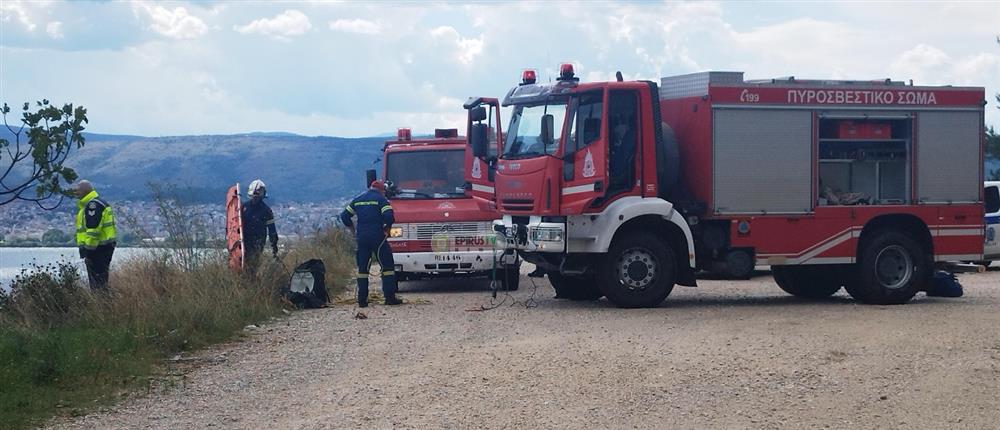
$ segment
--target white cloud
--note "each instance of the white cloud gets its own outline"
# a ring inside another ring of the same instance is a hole
[[[9,22],[13,19],[15,19],[19,22],[29,31],[34,31],[37,26],[31,19],[25,7],[19,2],[0,2],[0,22]]]
[[[204,35],[209,27],[199,18],[189,14],[185,7],[177,7],[171,10],[164,7],[143,2],[135,1],[133,5],[133,12],[138,16],[142,13],[150,22],[150,28],[161,35],[176,39],[192,39]]]
[[[917,85],[958,85],[979,86],[1000,84],[1000,55],[989,53],[982,53],[964,57],[956,58],[939,48],[922,43],[898,55],[890,67],[892,74],[904,79],[913,79]]]
[[[246,25],[233,27],[236,31],[245,34],[259,34],[281,40],[289,40],[293,37],[302,35],[311,30],[312,26],[308,16],[298,10],[290,9],[283,12],[272,18],[263,18],[255,20]]]
[[[46,26],[46,32],[51,38],[56,39],[64,39],[64,34],[62,28],[63,23],[59,21],[49,22]]]
[[[372,35],[380,33],[382,28],[379,23],[358,18],[350,20],[344,19],[338,19],[329,23],[329,28],[333,30],[349,33]]]
[[[484,38],[481,34],[479,38],[463,38],[454,27],[446,26],[440,26],[430,31],[430,35],[434,38],[453,44],[455,59],[462,64],[468,65],[472,63],[476,57],[482,53],[484,44]]]

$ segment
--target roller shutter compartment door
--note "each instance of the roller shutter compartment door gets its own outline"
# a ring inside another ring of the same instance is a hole
[[[918,114],[917,135],[917,198],[921,203],[978,202],[982,186],[980,175],[982,167],[980,155],[980,145],[982,121],[980,112],[922,112]]]
[[[713,184],[714,208],[717,213],[806,213],[811,211],[812,127],[812,112],[804,110],[727,110],[721,109],[714,112],[713,137]]]

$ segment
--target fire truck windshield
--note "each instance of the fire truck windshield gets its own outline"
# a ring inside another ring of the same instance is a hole
[[[503,158],[507,159],[526,158],[555,154],[559,147],[561,139],[561,132],[565,115],[565,102],[559,101],[551,102],[546,105],[536,105],[532,106],[524,105],[516,106],[513,111],[511,120],[505,140]],[[554,140],[547,145],[542,141],[541,130],[542,117],[547,114],[553,115]]]
[[[456,198],[465,196],[464,183],[464,150],[424,150],[422,151],[408,151],[390,152],[386,154],[386,179],[392,182],[398,191],[392,198],[397,199],[415,199]]]

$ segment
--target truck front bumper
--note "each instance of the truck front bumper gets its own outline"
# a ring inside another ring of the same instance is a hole
[[[502,248],[494,251],[443,252],[439,253],[431,252],[394,252],[393,257],[396,271],[406,273],[435,274],[442,274],[484,272],[492,270],[496,267],[500,269],[506,264],[515,264],[517,255],[512,252],[506,253]]]
[[[543,222],[541,216],[529,216],[527,223],[515,223],[510,215],[505,215],[500,219],[494,221],[494,229],[498,236],[498,244],[503,243],[506,248],[529,252],[547,252],[560,253],[566,251],[566,227],[564,222]]]

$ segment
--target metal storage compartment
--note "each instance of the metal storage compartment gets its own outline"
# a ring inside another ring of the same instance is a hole
[[[812,124],[813,112],[809,110],[751,109],[715,109],[713,117],[713,205],[716,214],[765,213],[807,213],[811,211],[812,187]]]
[[[922,112],[918,114],[916,151],[918,168],[916,181],[918,202],[923,203],[965,203],[978,202],[982,186],[980,174],[982,167],[981,153],[982,123],[981,112],[969,111],[949,111],[947,112]]]

